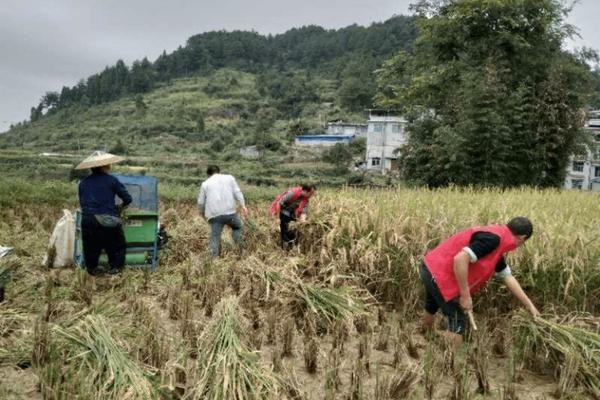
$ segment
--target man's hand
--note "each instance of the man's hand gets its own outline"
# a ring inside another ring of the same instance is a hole
[[[248,211],[246,207],[244,206],[245,207],[241,207],[240,213],[243,218],[246,218],[248,215]]]
[[[472,299],[470,295],[462,296],[462,294],[459,298],[459,304],[463,311],[466,313],[471,310],[472,310],[473,303],[472,305]]]
[[[540,317],[540,313],[523,290],[520,285],[518,281],[511,275],[504,277],[503,281],[506,286],[509,290],[527,309],[531,313],[534,318]]]
[[[541,314],[533,304],[532,304],[529,309],[529,311],[535,319],[540,317],[541,315]]]

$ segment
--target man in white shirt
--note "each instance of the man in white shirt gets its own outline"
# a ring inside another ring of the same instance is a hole
[[[218,257],[219,251],[220,240],[223,228],[226,225],[232,228],[232,239],[239,247],[241,252],[242,246],[241,236],[242,230],[242,222],[237,212],[237,205],[241,206],[241,214],[245,217],[247,212],[243,195],[233,176],[225,174],[220,174],[220,169],[217,165],[212,165],[207,168],[207,175],[210,177],[202,183],[198,199],[198,205],[202,216],[207,220],[210,225],[211,229],[209,241],[209,249],[211,257]]]

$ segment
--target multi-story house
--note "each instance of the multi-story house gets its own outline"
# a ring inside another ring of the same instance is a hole
[[[331,122],[327,123],[327,134],[332,135],[352,135],[358,138],[358,137],[367,138],[367,124],[351,123],[347,123],[340,121],[335,122]]]
[[[587,190],[596,192],[600,192],[600,110],[589,112],[589,117],[585,129],[591,136],[593,143],[592,148],[588,148],[585,155],[573,156],[568,167],[564,187],[570,189],[574,189]]]
[[[405,131],[406,120],[399,116],[390,115],[385,112],[379,112],[371,109],[367,126],[366,161],[366,167],[368,170],[385,172],[392,170],[397,170],[399,166],[398,161],[398,156],[395,150],[402,146],[406,142]]]

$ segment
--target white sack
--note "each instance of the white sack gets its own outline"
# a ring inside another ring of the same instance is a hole
[[[73,259],[75,235],[75,221],[72,214],[69,210],[63,209],[63,215],[56,225],[50,238],[48,249],[51,249],[53,245],[56,250],[55,258],[52,267],[63,267],[73,265]],[[47,260],[48,254],[44,258],[43,264],[47,264]]]

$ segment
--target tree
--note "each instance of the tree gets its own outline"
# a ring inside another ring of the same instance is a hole
[[[123,143],[121,139],[119,137],[116,142],[114,146],[112,146],[109,150],[110,153],[117,154],[127,154],[127,148]]]
[[[340,100],[342,105],[352,110],[358,111],[367,108],[371,108],[376,86],[374,72],[376,65],[372,56],[368,53],[364,53],[354,59],[347,64],[341,76],[341,83],[339,91]]]
[[[202,113],[198,112],[195,119],[197,133],[201,134],[200,135],[204,134],[205,130],[205,123]]]
[[[336,143],[336,144],[325,152],[323,156],[323,161],[333,164],[338,169],[345,169],[350,161],[352,160],[352,153],[348,145],[340,143]]]
[[[137,94],[135,97],[135,103],[136,113],[141,116],[145,115],[147,109],[147,105],[145,103],[141,94]]]
[[[30,115],[30,121],[33,122],[37,121],[42,115],[42,112],[38,109],[40,108],[32,107],[31,106]]]
[[[582,112],[589,98],[591,83],[589,68],[583,61],[561,49],[562,42],[572,30],[562,22],[567,11],[559,0],[491,0],[484,2],[472,0],[434,1],[421,0],[415,8],[421,15],[418,24],[420,33],[413,53],[401,52],[386,62],[378,74],[378,91],[376,98],[378,106],[402,112],[409,119],[407,144],[400,149],[401,170],[407,180],[432,186],[453,184],[514,186],[523,184],[545,186],[559,185],[563,181],[566,162],[575,147],[583,125]]]
[[[366,140],[365,138],[357,137],[352,140],[349,144],[349,148],[353,156],[358,156],[364,158],[366,150]]]
[[[225,144],[223,140],[219,137],[215,137],[210,143],[210,149],[216,152],[220,152],[224,150],[225,146]]]

